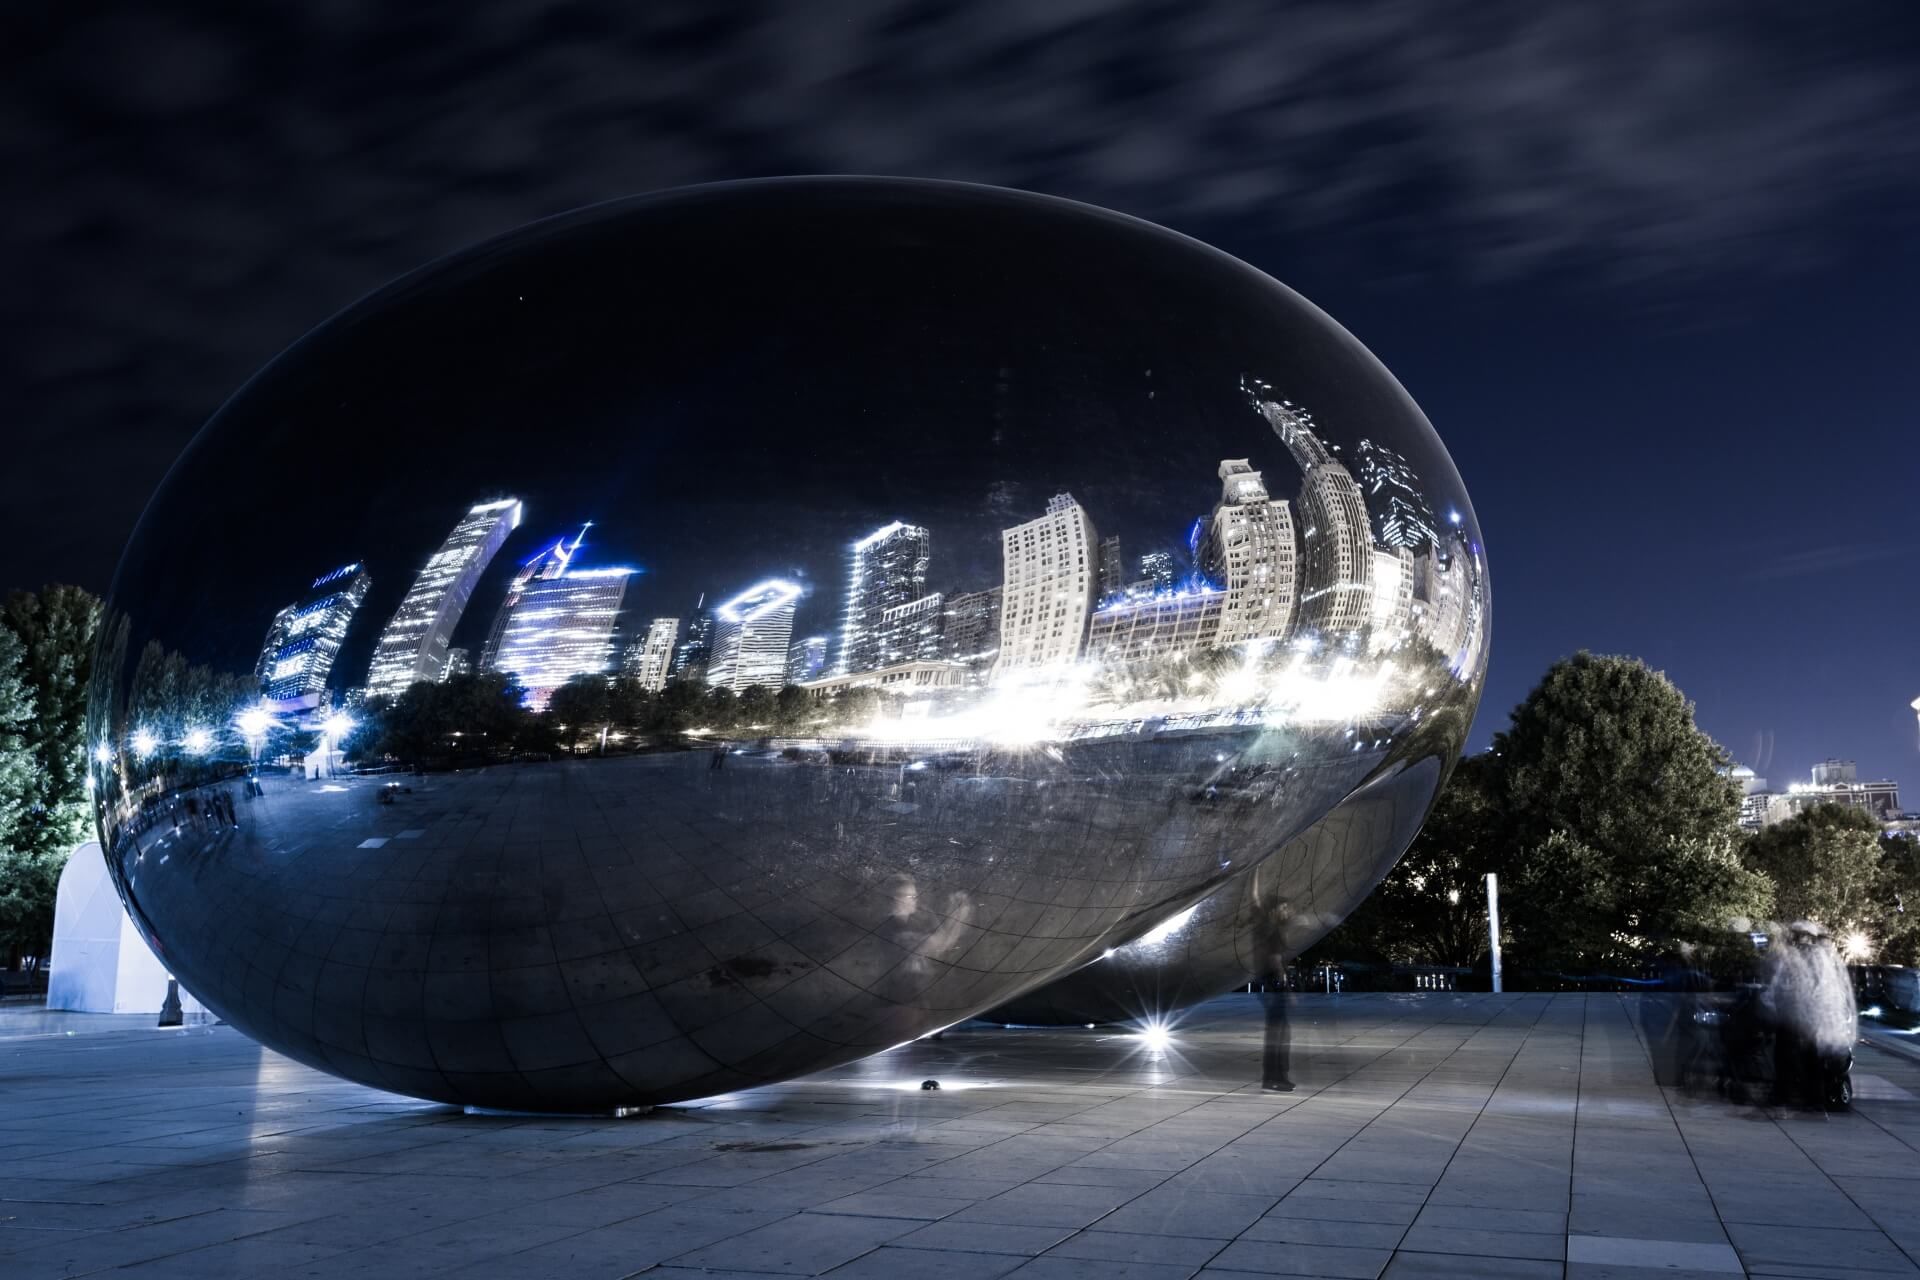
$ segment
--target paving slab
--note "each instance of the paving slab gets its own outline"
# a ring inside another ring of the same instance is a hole
[[[1850,1114],[1744,1108],[1656,1084],[1634,995],[1420,995],[1304,997],[1295,1004],[1295,1094],[1258,1092],[1262,1008],[1249,996],[1227,997],[1184,1014],[1164,1052],[1119,1029],[1014,1030],[970,1024],[840,1070],[632,1117],[473,1115],[332,1080],[207,1022],[163,1033],[135,1020],[0,1009],[0,1274],[12,1280],[92,1275],[128,1280],[283,1275],[293,1280],[435,1276],[624,1278],[819,1275],[967,1280],[1172,1280],[1201,1274],[1615,1280],[1756,1275],[1819,1277],[1920,1275],[1920,1051],[1885,1037],[1857,1048],[1866,1088]]]

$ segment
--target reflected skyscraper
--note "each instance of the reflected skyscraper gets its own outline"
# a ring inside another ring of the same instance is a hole
[[[1414,576],[1415,558],[1413,552],[1404,546],[1378,547],[1372,553],[1372,590],[1369,620],[1369,646],[1372,651],[1379,652],[1392,648],[1405,638],[1413,620]]]
[[[1289,503],[1270,498],[1260,472],[1252,468],[1248,459],[1231,459],[1220,462],[1221,497],[1205,527],[1201,548],[1201,568],[1223,591],[1217,644],[1228,645],[1250,640],[1284,638],[1292,624],[1297,589],[1295,527]]]
[[[523,507],[518,499],[510,498],[473,505],[421,570],[376,645],[368,675],[367,692],[372,697],[393,697],[416,681],[440,682],[449,674],[448,659],[451,640],[478,581],[511,532],[519,525]]]
[[[288,629],[300,605],[296,603],[285,606],[277,612],[268,630],[254,669],[255,681],[264,689],[269,680],[282,645],[286,642]]]
[[[1228,593],[1203,585],[1180,591],[1127,593],[1096,610],[1091,617],[1086,659],[1111,666],[1157,662],[1219,645]]]
[[[481,652],[480,670],[497,670],[496,661],[505,638],[506,629],[515,608],[533,582],[557,577],[565,571],[572,557],[579,547],[589,524],[569,543],[563,538],[536,553],[524,561],[511,580],[501,604],[497,610]]]
[[[1143,554],[1139,559],[1139,585],[1149,592],[1160,592],[1173,590],[1176,577],[1176,567],[1172,553],[1161,551]]]
[[[1084,647],[1096,586],[1098,536],[1089,514],[1066,492],[1052,497],[1043,516],[1006,530],[1002,534],[1004,583],[999,650],[994,677],[1057,666],[1077,661]]]
[[[511,608],[490,669],[513,674],[526,689],[525,705],[543,711],[553,691],[576,676],[607,673],[613,664],[617,627],[627,582],[635,570],[621,567],[586,569],[569,566],[556,576],[538,577],[526,583]]]
[[[712,658],[707,671],[707,684],[739,692],[756,685],[778,690],[784,683],[795,612],[802,590],[797,584],[783,580],[769,580],[751,586],[716,609]]]
[[[1306,587],[1299,600],[1297,625],[1317,632],[1330,641],[1361,632],[1371,617],[1373,550],[1367,507],[1360,486],[1340,460],[1313,431],[1311,415],[1289,402],[1273,399],[1267,384],[1251,381],[1243,383],[1253,407],[1267,420],[1303,473],[1296,520],[1300,547],[1299,574]]]
[[[786,675],[787,684],[799,684],[817,680],[826,675],[829,643],[827,636],[813,636],[796,641],[790,646]]]
[[[704,680],[710,660],[714,620],[712,611],[704,606],[704,593],[701,593],[688,623],[684,639],[676,647],[668,673],[669,682],[686,679]]]
[[[327,685],[337,656],[353,618],[367,595],[371,579],[362,565],[353,562],[316,579],[305,597],[276,617],[275,627],[285,618],[284,631],[263,685],[264,698],[285,710],[308,709],[318,705]]]
[[[1119,595],[1127,586],[1120,535],[1110,535],[1101,538],[1097,587],[1097,601],[1102,604]]]
[[[1357,444],[1358,479],[1372,521],[1375,541],[1379,546],[1417,551],[1437,545],[1438,535],[1437,522],[1417,473],[1403,455],[1372,439],[1363,439]]]
[[[658,691],[666,684],[679,634],[680,622],[679,618],[656,618],[651,621],[644,637],[629,647],[625,673],[635,679],[644,690]]]
[[[890,659],[887,650],[893,639],[886,627],[886,611],[923,600],[930,561],[930,535],[927,529],[895,521],[870,533],[849,547],[849,584],[835,673],[844,674],[876,669],[902,659]]]
[[[967,664],[977,673],[986,669],[998,654],[1004,588],[997,586],[988,590],[955,594],[947,599],[943,632],[944,656]]]
[[[945,602],[941,593],[933,593],[883,611],[879,625],[877,649],[881,667],[890,667],[905,662],[941,657]]]

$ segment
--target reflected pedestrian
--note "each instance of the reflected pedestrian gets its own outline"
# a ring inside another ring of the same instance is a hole
[[[710,771],[723,770],[728,752],[728,746],[724,741],[715,746],[710,759]]]
[[[1285,951],[1285,906],[1282,901],[1260,908],[1260,954],[1266,961],[1270,978],[1263,986],[1262,998],[1265,1016],[1262,1068],[1262,1090],[1272,1092],[1292,1092],[1295,1087],[1291,1074],[1291,1051],[1287,982],[1287,957]]]

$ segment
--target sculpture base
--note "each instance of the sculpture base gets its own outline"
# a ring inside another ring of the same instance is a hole
[[[629,1118],[649,1114],[654,1108],[650,1105],[618,1106],[600,1110],[573,1112],[539,1112],[466,1105],[462,1107],[463,1114],[470,1116],[617,1119]]]

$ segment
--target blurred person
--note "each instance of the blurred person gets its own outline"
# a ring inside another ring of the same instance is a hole
[[[1759,996],[1763,1014],[1773,1033],[1773,1100],[1776,1105],[1846,1106],[1851,1100],[1850,1069],[1858,1016],[1851,980],[1830,934],[1812,922],[1796,922],[1787,928],[1784,940],[1768,950],[1764,981]]]
[[[1291,1092],[1296,1088],[1291,1076],[1291,1038],[1289,1021],[1285,922],[1287,915],[1284,902],[1277,902],[1260,909],[1259,953],[1266,965],[1270,980],[1263,983],[1262,998],[1265,1013],[1262,1070],[1262,1090],[1274,1092]]]

